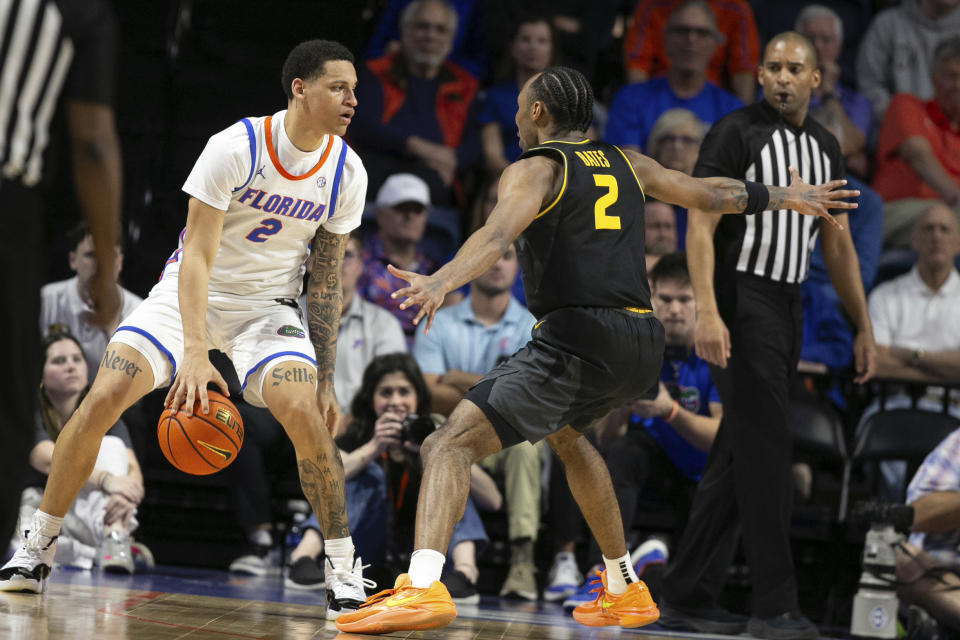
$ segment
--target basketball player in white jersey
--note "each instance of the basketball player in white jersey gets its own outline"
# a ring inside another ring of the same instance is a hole
[[[121,324],[109,343],[92,388],[58,438],[44,497],[31,523],[22,523],[26,541],[0,572],[0,590],[44,592],[62,519],[93,467],[102,436],[126,408],[152,389],[172,384],[165,403],[190,415],[198,398],[203,414],[208,412],[207,384],[213,382],[227,395],[227,385],[208,360],[208,348],[219,348],[232,358],[248,403],[268,407],[287,432],[296,450],[302,487],[320,522],[327,552],[328,618],[361,605],[364,595],[360,559],[355,559],[345,511],[343,467],[332,438],[340,414],[332,382],[341,301],[340,266],[350,231],[360,224],[368,177],[358,157],[342,140],[356,105],[354,90],[357,81],[351,53],[337,42],[313,40],[294,47],[283,66],[282,79],[288,102],[287,109],[268,117],[244,119],[210,138],[183,187],[190,197],[185,230],[149,297]],[[307,256],[314,264],[307,288],[308,338],[296,304]],[[122,479],[105,473],[97,482],[108,491]]]

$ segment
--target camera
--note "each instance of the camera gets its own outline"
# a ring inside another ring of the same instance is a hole
[[[435,424],[429,415],[421,416],[417,414],[408,414],[403,420],[401,424],[402,428],[402,439],[420,445],[435,429]]]
[[[866,534],[863,553],[863,567],[858,590],[854,599],[851,621],[851,635],[860,638],[896,638],[899,602],[896,591],[896,579],[895,574],[897,549],[913,521],[914,511],[909,505],[884,503],[870,501],[858,503],[851,514],[856,523],[869,526],[869,530]]]
[[[863,527],[871,527],[875,525],[891,525],[895,531],[906,535],[914,521],[914,510],[912,506],[904,504],[888,503],[872,500],[858,502],[854,507],[851,513],[853,521]]]

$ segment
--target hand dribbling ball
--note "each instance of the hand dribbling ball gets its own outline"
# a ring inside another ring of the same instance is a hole
[[[163,410],[158,425],[158,440],[162,453],[172,465],[183,472],[194,475],[208,475],[216,472],[231,464],[238,454],[243,442],[243,426],[240,414],[234,405],[223,395],[215,391],[208,391],[209,413],[205,415],[201,413],[200,399],[196,399],[193,415],[189,416],[183,411]]]

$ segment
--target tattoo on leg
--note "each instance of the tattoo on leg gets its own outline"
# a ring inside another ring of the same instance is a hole
[[[101,362],[101,368],[115,370],[134,379],[135,377],[142,369],[132,361],[117,355],[115,350],[107,350],[105,353]]]
[[[282,383],[289,382],[300,383],[305,382],[311,384],[315,383],[316,377],[312,369],[305,367],[298,367],[285,371],[280,371],[278,368],[273,370],[271,375],[273,387],[277,387]]]
[[[325,538],[340,538],[349,536],[346,514],[343,474],[343,465],[338,451],[335,449],[332,459],[325,453],[320,453],[315,460],[301,459],[298,463],[300,479],[304,494],[317,516]]]

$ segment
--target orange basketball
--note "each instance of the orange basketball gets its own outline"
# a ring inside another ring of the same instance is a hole
[[[158,439],[161,450],[171,464],[185,473],[196,475],[207,475],[217,472],[232,463],[242,446],[244,431],[241,417],[235,406],[223,394],[208,390],[209,414],[205,415],[201,413],[200,401],[196,399],[193,416],[189,416],[181,410],[176,412],[166,408],[161,415],[158,425]]]

